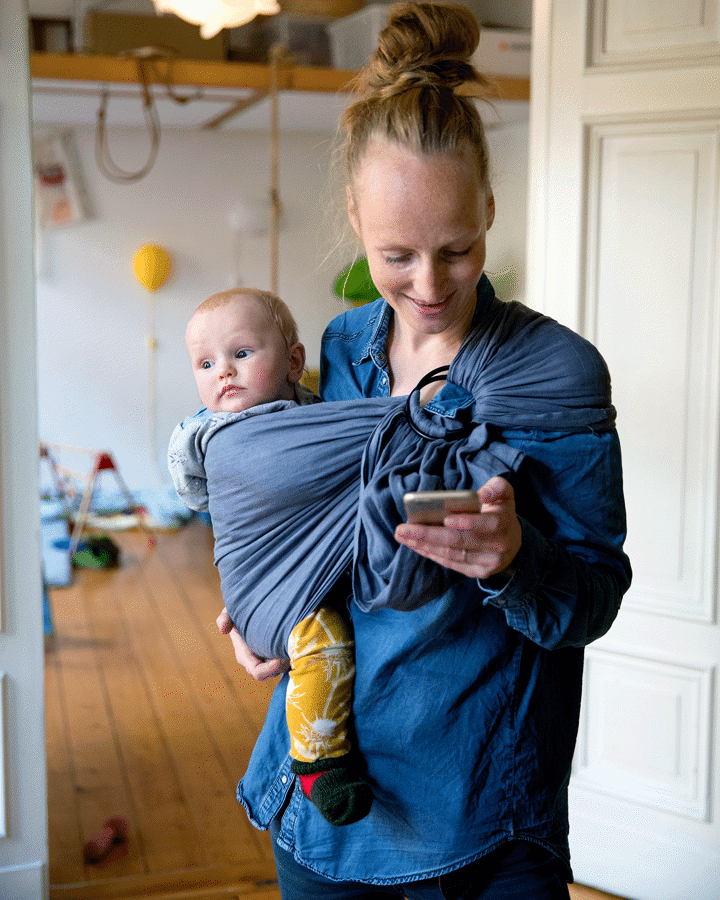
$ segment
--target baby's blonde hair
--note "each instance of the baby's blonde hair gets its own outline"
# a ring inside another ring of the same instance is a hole
[[[232,288],[212,295],[197,308],[195,314],[211,311],[241,297],[250,297],[254,299],[266,310],[272,321],[276,325],[284,339],[288,348],[299,342],[298,326],[287,304],[280,298],[271,292],[253,288]]]

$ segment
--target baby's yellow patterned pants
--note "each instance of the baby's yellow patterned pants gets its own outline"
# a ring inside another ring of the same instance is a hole
[[[351,746],[347,734],[347,722],[352,706],[352,690],[355,672],[354,645],[350,628],[338,613],[331,609],[320,607],[315,613],[302,620],[291,632],[288,648],[291,666],[286,702],[286,714],[291,740],[291,757],[299,761],[308,762],[341,756],[349,752]]]

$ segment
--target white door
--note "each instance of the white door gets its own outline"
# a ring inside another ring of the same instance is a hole
[[[576,880],[638,900],[715,900],[720,897],[720,628],[718,624],[720,417],[720,173],[720,0],[537,0],[535,11],[530,163],[529,278],[530,304],[585,334],[599,347],[610,367],[623,454],[629,529],[627,547],[635,579],[614,628],[587,650],[583,717],[571,788],[571,847]]]
[[[39,538],[38,445],[37,429],[34,280],[32,248],[32,187],[28,75],[27,9],[23,0],[1,0],[0,5],[0,899],[41,900],[47,892],[47,831],[44,723],[43,714],[43,630]]]

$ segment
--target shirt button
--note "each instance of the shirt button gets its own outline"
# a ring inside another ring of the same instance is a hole
[[[281,782],[285,785],[288,781],[288,779],[286,775],[283,775],[281,778]]]
[[[384,363],[386,360],[386,354],[381,351],[377,353],[377,358],[380,363]]]

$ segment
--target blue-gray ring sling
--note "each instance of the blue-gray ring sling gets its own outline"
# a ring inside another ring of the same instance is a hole
[[[548,432],[604,431],[613,427],[616,413],[610,402],[610,378],[601,356],[591,344],[557,322],[518,304],[494,300],[462,344],[447,374],[447,381],[461,389],[457,413],[452,418],[433,412],[433,404],[421,405],[419,388],[406,398],[377,398],[312,404],[232,422],[216,431],[208,442],[205,457],[210,513],[216,537],[215,554],[227,610],[250,646],[264,658],[286,656],[289,631],[320,604],[341,575],[352,565],[353,600],[365,611],[385,606],[409,612],[445,592],[458,575],[395,543],[394,527],[404,519],[402,496],[408,491],[481,487],[488,479],[499,474],[511,480],[524,456],[500,440],[501,429],[536,429]]]

